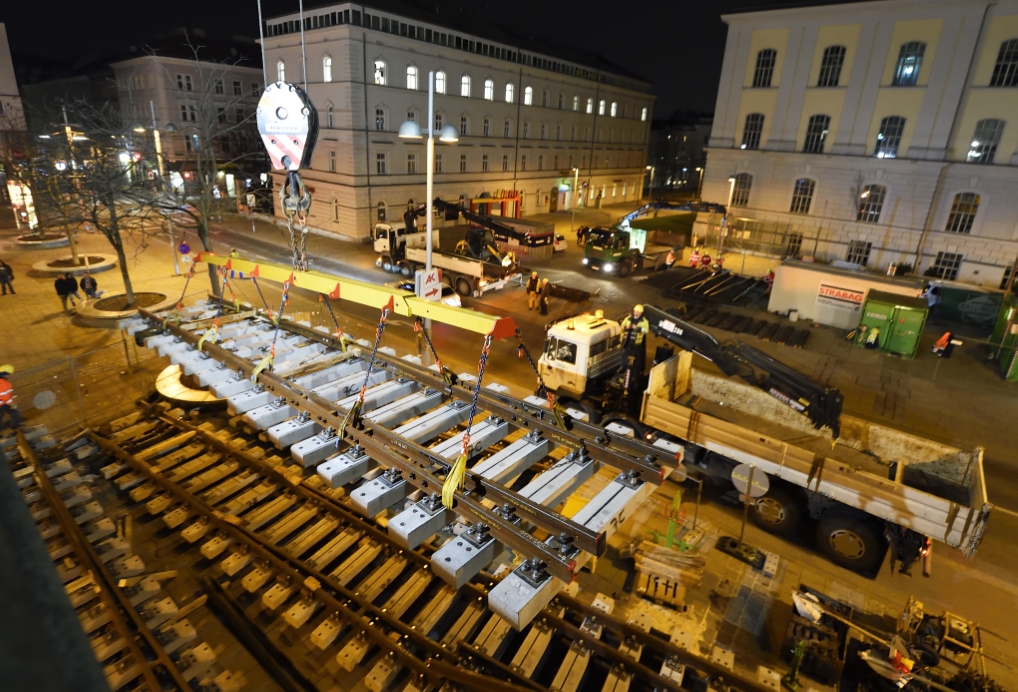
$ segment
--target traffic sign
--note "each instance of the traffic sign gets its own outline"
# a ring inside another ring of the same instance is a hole
[[[766,473],[748,464],[741,464],[731,471],[731,479],[737,490],[743,495],[748,495],[753,498],[757,498],[766,494],[769,489],[769,479]],[[746,492],[750,482],[751,469],[752,471],[752,487],[749,493]]]
[[[418,297],[426,300],[435,301],[441,300],[442,294],[442,270],[436,267],[429,270],[418,269],[415,274],[415,292]]]
[[[190,246],[185,243],[181,243],[177,249],[181,254],[186,255],[190,252]]]

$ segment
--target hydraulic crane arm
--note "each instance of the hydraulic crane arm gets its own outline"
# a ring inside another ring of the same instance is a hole
[[[624,224],[655,211],[663,209],[678,211],[700,212],[726,214],[726,209],[724,205],[706,202],[676,203],[664,201],[662,202],[651,202],[636,210],[622,217],[618,223]]]
[[[698,354],[715,363],[727,377],[735,376],[760,389],[811,420],[815,428],[829,427],[835,439],[840,435],[840,417],[843,401],[840,391],[813,379],[739,340],[720,342],[709,333],[656,307],[647,305],[644,313],[654,333],[681,348]]]

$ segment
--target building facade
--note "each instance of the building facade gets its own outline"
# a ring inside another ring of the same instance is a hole
[[[887,0],[870,2],[724,15],[729,30],[703,188],[703,199],[730,200],[733,242],[776,254],[848,261],[883,272],[892,263],[911,265],[917,273],[988,286],[1000,286],[1018,251],[1018,98],[1018,0]]]
[[[435,195],[452,202],[512,191],[522,193],[522,214],[528,214],[636,200],[641,196],[653,99],[649,84],[619,71],[606,71],[427,21],[343,2],[305,12],[302,48],[300,16],[293,14],[266,20],[265,49],[269,80],[304,84],[319,113],[320,131],[310,170],[301,174],[315,195],[308,225],[355,240],[367,238],[375,221],[400,219],[408,205],[425,201],[426,144],[396,137],[400,126],[407,119],[426,125],[429,71],[435,73],[435,128],[452,124],[461,131],[458,144],[436,144]],[[274,175],[277,188],[283,176]]]
[[[712,125],[712,117],[692,114],[676,115],[666,120],[655,120],[652,124],[648,149],[648,166],[652,169],[649,183],[655,191],[681,191],[697,193],[706,159],[706,148]]]
[[[192,180],[200,137],[211,137],[218,167],[221,172],[220,184],[223,193],[234,196],[258,181],[248,179],[267,170],[266,158],[255,122],[255,110],[262,91],[263,73],[259,67],[151,54],[111,63],[119,107],[126,122],[149,132],[155,127],[159,129],[163,159],[174,186],[181,186]]]
[[[18,153],[19,145],[26,133],[26,127],[23,104],[19,92],[7,37],[5,25],[0,22],[0,201],[6,201],[10,199],[7,187],[7,173],[11,166],[12,157]]]

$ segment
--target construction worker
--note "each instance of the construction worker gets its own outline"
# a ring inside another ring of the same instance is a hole
[[[621,326],[624,332],[623,352],[625,357],[633,356],[633,367],[639,374],[643,374],[646,362],[646,337],[650,329],[649,321],[643,315],[645,307],[641,304],[636,304],[630,315],[623,319]]]
[[[233,248],[231,251],[230,256],[232,258],[236,258],[240,259],[241,255],[237,249]]]
[[[528,310],[532,310],[539,307],[539,297],[538,293],[540,288],[540,282],[536,271],[532,271],[526,285],[526,290],[528,297]]]
[[[0,432],[8,427],[13,430],[20,426],[21,422],[20,415],[15,403],[16,396],[14,392],[13,387],[8,378],[14,373],[14,369],[12,365],[8,364],[0,365]]]
[[[549,309],[549,303],[551,290],[549,280],[547,278],[540,280],[539,297],[540,315],[547,316]]]
[[[666,258],[665,263],[666,269],[671,269],[674,264],[676,260],[675,248],[670,249]]]
[[[691,253],[689,260],[689,266],[695,268],[700,264],[701,254],[698,249],[694,248]]]
[[[764,276],[763,279],[765,287],[764,295],[769,295],[772,290],[775,277],[775,273],[773,269],[770,269],[767,275]]]

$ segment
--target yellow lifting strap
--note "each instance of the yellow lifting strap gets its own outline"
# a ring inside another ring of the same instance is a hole
[[[216,343],[218,339],[218,327],[214,323],[202,336],[198,341],[197,348],[200,353],[203,349],[203,344],[207,341],[212,344]]]
[[[274,346],[270,351],[259,363],[253,371],[250,378],[252,382],[257,383],[257,379],[261,372],[274,363],[274,359],[275,351],[274,353]]]

